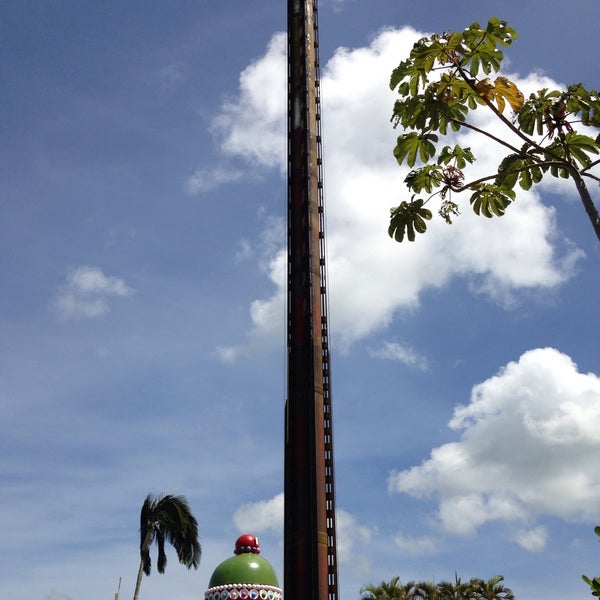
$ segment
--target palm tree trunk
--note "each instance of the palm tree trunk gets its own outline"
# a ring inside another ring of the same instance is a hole
[[[141,582],[143,577],[143,560],[140,560],[140,566],[138,572],[133,600],[138,600],[139,592],[141,586]]]
[[[144,541],[141,547],[140,556],[141,554],[140,565],[139,569],[136,582],[136,586],[133,600],[138,600],[139,591],[141,583],[143,577],[144,561],[144,555],[149,552],[153,539],[153,525],[151,525],[145,533]]]

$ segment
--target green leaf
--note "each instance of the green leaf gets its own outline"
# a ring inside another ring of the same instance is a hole
[[[591,587],[592,595],[596,596],[600,596],[600,577],[595,577],[592,579],[582,574],[582,579]]]
[[[390,89],[394,90],[406,76],[410,74],[412,70],[412,64],[410,60],[405,60],[393,71],[390,80]]]
[[[540,183],[543,178],[544,174],[542,170],[539,166],[536,165],[531,167],[530,171],[532,180],[534,184]]]
[[[424,163],[434,156],[436,149],[434,143],[438,142],[438,136],[431,133],[425,133],[419,134],[415,132],[411,132],[398,137],[396,146],[394,149],[394,155],[400,165],[406,160],[408,167],[413,167],[417,161],[417,157]]]
[[[565,141],[570,153],[583,167],[587,167],[592,161],[589,155],[590,153],[595,155],[599,153],[599,148],[596,140],[588,136],[574,132],[566,133]]]
[[[537,159],[534,155],[510,154],[500,163],[498,170],[498,175],[494,183],[505,190],[514,188],[517,181],[522,189],[529,190],[534,183],[539,183],[543,177],[543,172],[537,163]]]
[[[410,190],[416,193],[424,191],[428,193],[432,193],[433,189],[438,188],[442,183],[442,173],[443,169],[439,165],[433,164],[429,164],[417,169],[411,170],[404,180]]]
[[[546,88],[531,94],[517,114],[517,121],[520,127],[526,135],[531,135],[535,132],[539,135],[543,135],[547,114],[560,99],[561,93],[557,90],[550,91]]]
[[[478,215],[482,215],[491,219],[494,215],[499,216],[503,216],[508,205],[514,200],[515,196],[514,191],[498,187],[500,186],[489,184],[479,184],[469,200],[474,211]]]
[[[550,168],[551,175],[557,178],[569,179],[569,173],[567,169],[563,167],[559,167],[558,165],[553,164]]]
[[[471,57],[470,62],[470,70],[473,75],[476,76],[479,72],[481,68],[481,61],[480,56],[478,53],[474,53]]]
[[[510,154],[503,159],[498,168],[498,175],[496,178],[495,182],[498,187],[513,189],[517,182],[519,174],[519,170],[523,165],[523,160],[521,154]]]
[[[446,48],[447,52],[451,53],[459,51],[461,46],[463,42],[463,36],[462,32],[454,32],[449,35],[447,39]]]
[[[568,87],[566,94],[564,94],[564,98],[568,112],[580,117],[582,125],[600,127],[600,96],[596,90],[588,90],[581,84],[576,84]]]
[[[424,207],[424,202],[421,198],[410,202],[403,201],[399,206],[391,209],[390,224],[388,228],[388,234],[398,242],[402,242],[406,236],[410,242],[414,241],[417,233],[424,233],[427,228],[426,222],[432,218],[432,212]]]
[[[521,188],[525,190],[529,190],[532,186],[533,182],[530,170],[525,168],[519,175],[519,184]]]
[[[468,164],[472,164],[475,160],[475,157],[469,147],[464,148],[456,144],[453,149],[449,146],[445,146],[440,153],[437,161],[438,165],[447,165],[451,162],[454,162],[454,166],[460,169],[464,169]]]

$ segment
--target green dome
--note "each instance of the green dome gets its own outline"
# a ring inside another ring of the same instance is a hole
[[[209,588],[213,588],[219,586],[226,586],[232,584],[256,584],[270,586],[279,587],[278,579],[273,568],[269,562],[258,555],[250,553],[245,553],[232,556],[217,566],[212,575],[209,584]]]

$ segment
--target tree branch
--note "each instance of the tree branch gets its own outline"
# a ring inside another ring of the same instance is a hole
[[[581,174],[577,171],[573,176],[574,181],[587,214],[598,239],[600,242],[600,215],[597,210]]]
[[[460,125],[477,132],[493,140],[499,144],[504,146],[512,150],[513,152],[522,156],[529,156],[524,152],[492,134],[480,128],[465,121],[460,121],[456,119],[452,119],[452,121]]]
[[[453,192],[459,193],[472,188],[474,186],[497,178],[499,174],[495,173],[478,179],[457,187],[449,186]],[[554,166],[565,167],[564,161],[544,161],[535,164],[541,168]],[[529,170],[531,166],[527,166],[519,169],[512,169],[506,172],[508,174],[517,174]]]
[[[599,164],[600,164],[600,159],[594,161],[589,165],[583,169],[582,169],[581,173],[585,175],[587,175],[586,171],[587,172],[588,171]]]
[[[531,138],[526,135],[518,128],[514,126],[512,122],[508,119],[486,98],[480,94],[475,85],[474,82],[476,78],[472,77],[469,77],[470,73],[467,73],[460,64],[456,64],[456,68],[465,82],[472,90],[496,116],[499,120],[515,134],[528,144],[542,152],[545,150]]]
[[[474,83],[475,78],[469,77],[470,73],[466,72],[461,66],[457,64],[456,68],[465,82],[470,88],[484,103],[495,115],[500,121],[527,144],[539,152],[553,157],[558,161],[562,160],[560,156],[542,146],[533,139],[525,134],[509,120],[486,98],[479,93]],[[464,122],[456,120],[454,121],[492,139],[498,143],[512,150],[518,155],[531,157],[532,155],[528,154],[486,131]],[[563,162],[570,164],[568,160]]]
[[[591,179],[600,183],[600,177],[590,173],[586,173],[582,171],[581,174],[581,175],[585,177],[589,177]]]

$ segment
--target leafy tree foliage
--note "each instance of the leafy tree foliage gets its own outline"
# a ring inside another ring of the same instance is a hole
[[[497,576],[487,580],[474,578],[464,583],[460,578],[456,577],[454,582],[443,581],[437,584],[430,582],[410,582],[406,584],[402,584],[397,576],[388,582],[383,581],[378,585],[366,585],[361,588],[361,600],[514,600],[513,592],[502,584],[503,576]]]
[[[565,90],[542,89],[525,98],[515,83],[500,74],[503,52],[518,36],[504,21],[492,17],[485,28],[475,23],[463,31],[425,37],[415,43],[408,59],[401,62],[391,75],[390,88],[400,94],[393,109],[392,124],[404,131],[397,139],[394,154],[399,164],[405,164],[412,169],[404,180],[412,196],[392,209],[388,234],[399,242],[415,240],[417,233],[424,233],[433,214],[427,205],[434,197],[439,199],[439,215],[449,224],[460,212],[456,194],[469,191],[471,206],[475,213],[489,218],[502,216],[516,197],[516,188],[528,190],[548,175],[573,180],[596,235],[600,241],[600,218],[587,186],[587,182],[600,183],[600,177],[592,171],[600,164],[600,136],[589,136],[590,128],[600,128],[600,97],[597,91],[590,91],[580,84],[570,86]],[[477,160],[470,148],[442,144],[442,139],[462,129],[474,131],[508,151],[494,172],[475,180],[466,181],[467,168]],[[501,137],[476,125],[472,114],[477,109],[490,110],[507,135]]]
[[[600,577],[595,577],[591,578],[587,576],[583,575],[582,578],[590,587],[592,595],[595,596],[600,597]],[[596,526],[594,529],[595,534],[600,537],[600,526]]]
[[[402,585],[399,577],[394,577],[388,582],[383,581],[378,585],[374,585],[368,584],[363,586],[360,591],[362,600],[408,600],[409,598],[407,593],[406,586]]]
[[[198,538],[198,526],[185,497],[181,496],[168,495],[155,497],[149,493],[143,504],[140,514],[140,563],[134,596],[134,600],[138,599],[143,572],[149,576],[151,572],[151,562],[150,551],[152,544],[156,542],[158,549],[157,571],[164,574],[167,562],[165,550],[165,542],[169,542],[175,550],[180,563],[187,567],[197,569],[199,565],[201,556],[201,548]]]

